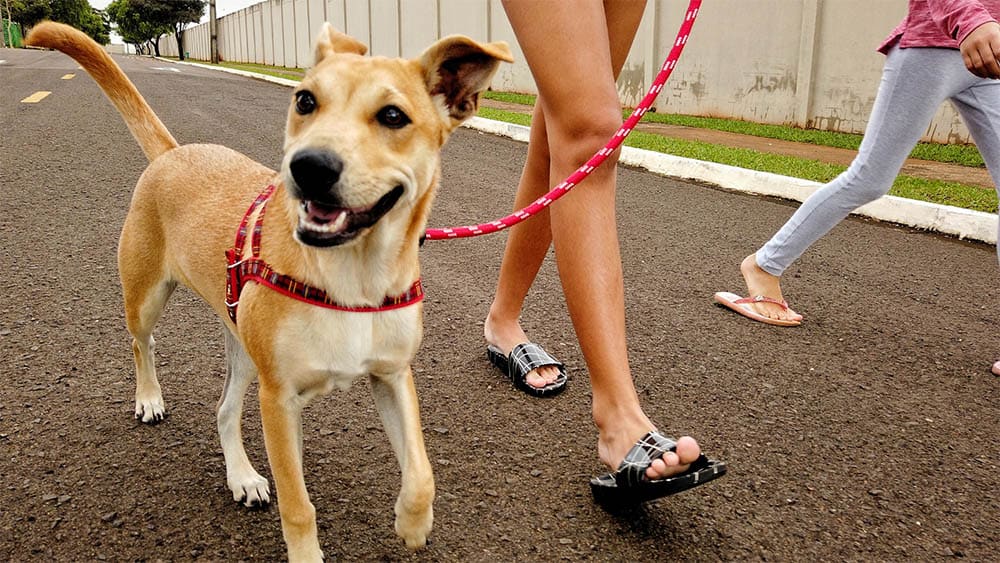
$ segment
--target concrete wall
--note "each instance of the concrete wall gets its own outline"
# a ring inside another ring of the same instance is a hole
[[[657,111],[743,119],[762,123],[787,124],[861,134],[875,98],[884,57],[874,49],[906,13],[907,0],[705,0],[682,58],[657,101]],[[374,55],[415,57],[435,39],[458,32],[483,41],[505,40],[512,45],[517,63],[502,66],[493,84],[494,89],[535,93],[533,82],[499,0],[266,0],[219,19],[219,49],[222,60],[307,68],[312,61],[311,42],[324,20],[367,44]],[[688,3],[683,0],[651,0],[618,84],[624,105],[634,105],[642,98],[670,49]],[[928,129],[926,139],[942,142],[968,142],[970,136],[952,106],[945,103]],[[210,59],[207,23],[186,31],[186,50],[196,59]],[[176,56],[176,43],[171,37],[161,40],[161,53]],[[577,39],[554,36],[552,40],[564,40],[569,49]]]
[[[110,44],[105,46],[105,49],[108,53],[116,55],[132,55],[136,54],[136,49],[134,45],[126,44]]]

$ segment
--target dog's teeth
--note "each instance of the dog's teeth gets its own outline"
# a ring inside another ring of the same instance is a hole
[[[346,224],[347,220],[347,212],[343,211],[338,215],[337,219],[332,222],[327,226],[329,231],[338,231],[342,229]]]
[[[349,211],[345,209],[327,212],[318,211],[313,209],[310,202],[303,202],[300,207],[299,211],[300,225],[310,231],[317,233],[338,233],[342,231],[347,227],[349,220]]]
[[[308,229],[314,232],[321,233],[337,233],[341,231],[347,226],[348,218],[348,213],[345,209],[337,214],[335,218],[329,221],[321,223],[309,219],[308,217],[304,218],[304,223],[308,225]]]

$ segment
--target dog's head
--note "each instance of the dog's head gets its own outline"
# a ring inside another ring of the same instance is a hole
[[[438,40],[416,60],[365,57],[366,46],[325,24],[316,41],[315,64],[295,90],[287,121],[282,177],[297,211],[295,237],[303,244],[318,247],[337,246],[355,241],[374,230],[384,217],[397,217],[406,233],[422,230],[437,181],[439,166],[439,151],[454,129],[477,111],[479,93],[487,88],[500,61],[513,61],[508,46],[503,42],[484,44],[457,35]]]

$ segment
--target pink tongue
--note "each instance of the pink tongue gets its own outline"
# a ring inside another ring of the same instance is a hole
[[[345,210],[341,208],[330,207],[312,202],[308,202],[306,208],[308,219],[317,224],[326,224],[335,221]]]

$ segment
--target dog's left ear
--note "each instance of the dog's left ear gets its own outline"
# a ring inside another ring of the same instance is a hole
[[[318,65],[323,59],[337,53],[352,53],[360,55],[364,55],[367,51],[367,47],[362,43],[347,35],[338,31],[329,23],[325,21],[315,41],[314,61],[314,65]]]
[[[423,68],[428,89],[432,97],[441,96],[445,107],[452,121],[452,127],[456,127],[463,121],[474,115],[478,108],[478,94],[488,87],[501,61],[513,62],[512,54],[506,42],[498,42],[481,44],[467,37],[454,35],[442,39],[430,46],[419,58],[419,62]]]

